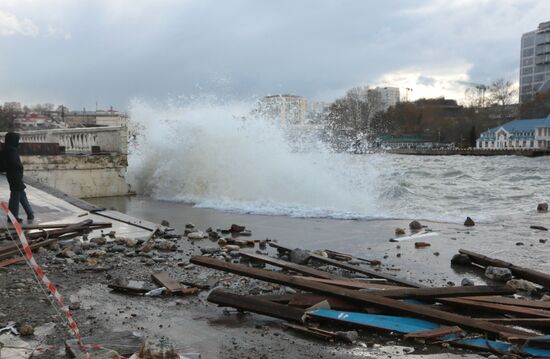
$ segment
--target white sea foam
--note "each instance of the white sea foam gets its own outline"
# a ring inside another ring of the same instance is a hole
[[[312,217],[366,218],[378,215],[374,182],[377,177],[374,170],[363,172],[358,178],[343,160],[344,155],[335,154],[315,142],[315,152],[297,152],[295,144],[290,144],[285,130],[262,118],[250,116],[251,105],[244,103],[216,103],[198,100],[181,106],[154,106],[141,102],[134,102],[131,112],[132,125],[139,127],[139,135],[130,157],[129,176],[132,185],[139,193],[166,200],[192,202],[197,206],[250,213]]]
[[[399,156],[386,154],[358,155],[334,152],[313,140],[301,138],[298,147],[296,138],[264,119],[250,116],[251,104],[237,102],[223,103],[209,99],[189,101],[182,105],[166,104],[154,105],[144,102],[134,102],[131,109],[131,123],[140,133],[134,142],[129,159],[129,180],[138,193],[158,199],[193,203],[197,206],[246,213],[308,217],[326,217],[348,219],[393,218],[411,218],[460,223],[467,215],[484,222],[498,221],[531,211],[536,203],[547,200],[550,177],[550,162],[545,158],[529,158],[505,156],[485,158],[454,156],[433,157],[417,156]],[[303,147],[315,150],[303,151]]]

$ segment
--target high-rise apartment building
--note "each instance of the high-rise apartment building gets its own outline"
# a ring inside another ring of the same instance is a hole
[[[539,24],[538,29],[523,34],[521,39],[520,70],[520,102],[525,102],[530,100],[546,83],[550,82],[550,21]]]

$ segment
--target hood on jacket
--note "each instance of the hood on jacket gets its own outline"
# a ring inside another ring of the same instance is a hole
[[[8,146],[14,147],[18,147],[20,138],[20,136],[18,133],[14,132],[8,132],[5,136],[5,144]]]

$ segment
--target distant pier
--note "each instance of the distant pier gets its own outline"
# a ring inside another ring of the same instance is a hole
[[[530,157],[550,156],[550,150],[546,149],[490,149],[492,150],[486,149],[390,149],[385,152],[389,153],[406,155],[447,156],[455,155],[472,156],[497,156],[512,155]]]

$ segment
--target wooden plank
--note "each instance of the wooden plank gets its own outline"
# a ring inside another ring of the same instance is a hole
[[[275,302],[281,304],[288,304],[296,294],[262,294],[264,295],[259,295],[253,296],[259,299]]]
[[[20,262],[25,260],[25,257],[21,256],[19,257],[17,257],[5,260],[1,262],[0,263],[0,267],[5,267],[15,263]]]
[[[285,261],[267,256],[255,254],[247,252],[240,252],[240,255],[245,257],[275,266],[289,270],[299,273],[308,275],[314,277],[329,279],[333,278],[335,279],[340,277],[336,275],[331,274],[327,272],[303,265],[296,264],[291,262]]]
[[[545,287],[550,288],[550,275],[539,271],[514,265],[514,264],[497,259],[492,258],[464,249],[460,249],[459,252],[468,256],[472,262],[479,265],[484,267],[491,266],[502,267],[509,268],[514,276],[539,284]]]
[[[475,318],[478,320],[487,321],[498,324],[507,325],[521,326],[531,328],[550,328],[550,318]]]
[[[419,286],[415,283],[386,274],[375,270],[357,266],[342,262],[332,259],[317,255],[310,252],[310,257],[319,261],[354,272],[364,274],[372,277],[385,279],[391,282],[411,287],[416,287]],[[293,249],[284,246],[270,241],[269,246],[276,248],[280,252],[289,252],[293,250]]]
[[[426,287],[422,288],[410,288],[392,289],[373,292],[374,293],[381,296],[399,299],[436,299],[454,297],[461,297],[465,295],[470,296],[474,296],[479,295],[484,296],[488,294],[499,294],[503,295],[514,294],[515,290],[506,286],[458,286],[456,287],[450,287],[430,288]]]
[[[180,292],[184,288],[181,284],[170,278],[167,272],[158,272],[153,274],[152,273],[151,278],[154,282],[163,287],[165,287],[170,294],[175,294],[176,292]]]
[[[301,308],[308,308],[325,300],[327,301],[332,309],[344,310],[357,311],[365,311],[370,313],[372,311],[366,309],[364,306],[336,297],[329,296],[325,295],[313,294],[305,293],[307,294],[295,294],[292,299],[288,303],[288,305]]]
[[[425,331],[408,333],[404,335],[404,338],[409,339],[429,339],[433,338],[442,337],[452,334],[461,333],[463,332],[461,328],[457,326],[441,326],[440,328]]]
[[[462,299],[467,299],[477,301],[492,303],[502,304],[533,308],[537,309],[550,310],[550,302],[538,300],[522,299],[510,298],[506,297],[484,296],[478,297],[468,297]]]
[[[444,299],[438,299],[439,302],[457,307],[482,311],[516,315],[521,317],[538,318],[550,318],[550,311],[531,308],[508,305],[470,300],[462,298],[452,298]]]
[[[328,341],[332,341],[336,338],[336,334],[335,333],[317,329],[318,328],[311,328],[300,325],[297,325],[289,323],[285,323],[282,325],[286,328],[305,334],[321,339]]]
[[[302,322],[302,318],[305,312],[301,309],[295,308],[261,299],[253,296],[245,296],[229,293],[219,289],[216,289],[210,293],[207,299],[210,302],[223,306],[227,306],[272,317],[294,322]]]
[[[403,288],[403,287],[392,285],[381,284],[375,283],[371,283],[363,281],[343,279],[328,279],[322,278],[308,277],[302,276],[301,278],[312,281],[339,286],[352,289],[379,289],[377,290],[395,289]]]
[[[276,272],[253,268],[238,264],[228,263],[202,256],[195,256],[190,259],[191,263],[250,277],[257,279],[301,289],[329,295],[349,300],[365,306],[373,306],[411,316],[435,321],[444,324],[456,325],[473,330],[485,333],[491,336],[497,337],[501,336],[505,338],[512,336],[516,337],[529,338],[532,334],[519,330],[483,321],[479,321],[460,315],[446,312],[420,305],[406,303],[394,299],[378,296],[374,294],[357,291],[326,284],[314,282]]]

